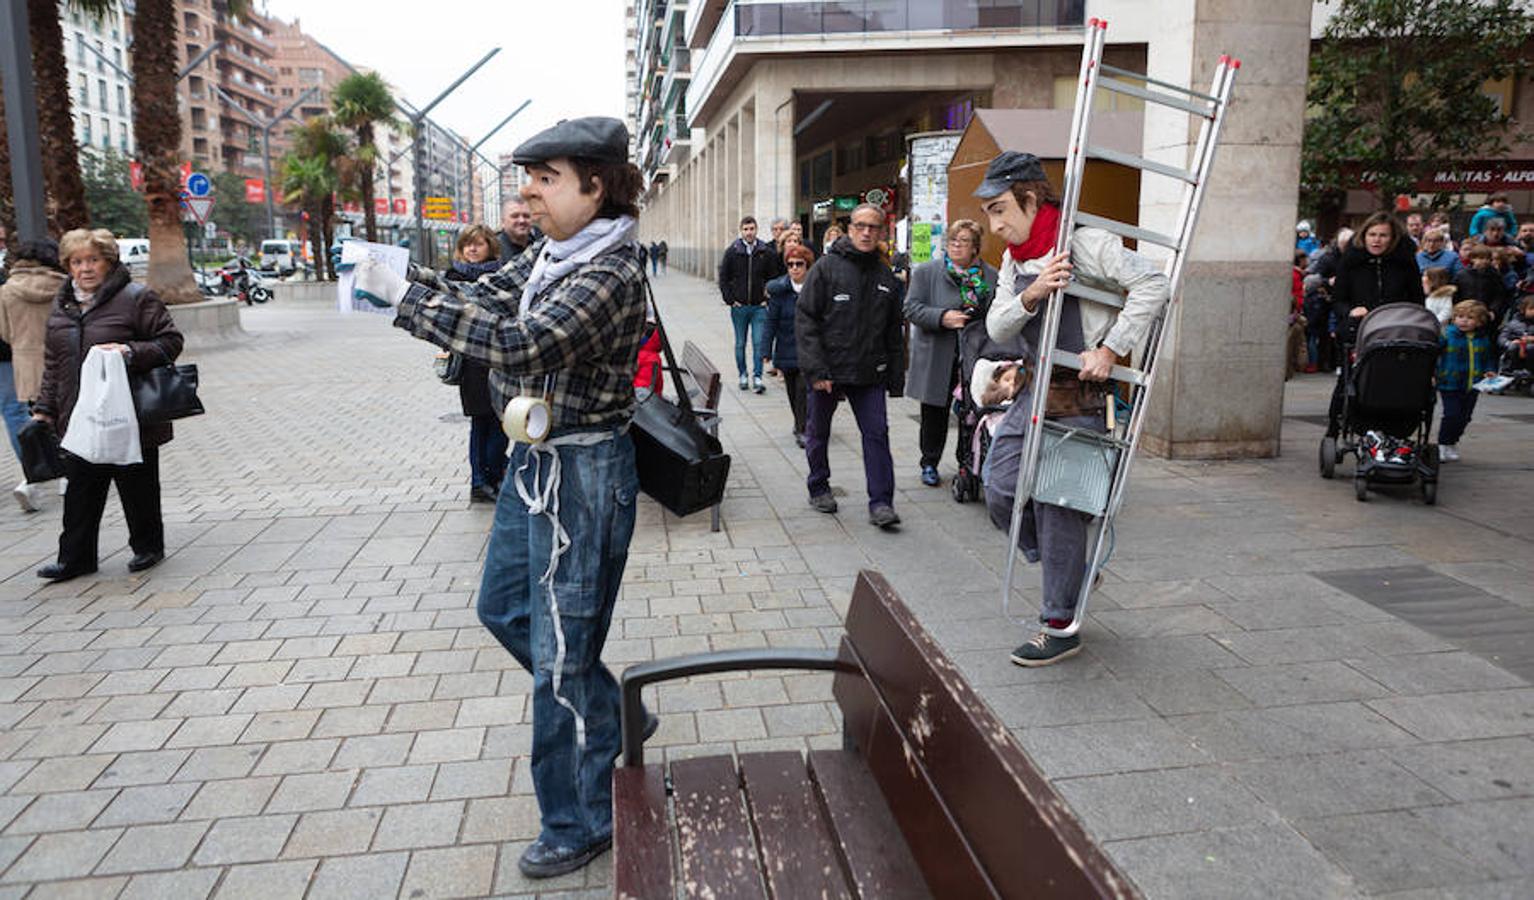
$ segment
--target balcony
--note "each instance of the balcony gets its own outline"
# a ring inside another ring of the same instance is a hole
[[[876,32],[949,31],[979,29],[1083,27],[1085,0],[989,0],[983,3],[972,0],[965,2],[922,0],[739,0],[734,7],[735,36],[827,35]]]
[[[661,85],[658,100],[661,105],[670,106],[673,101],[673,92],[679,88],[684,88],[691,80],[691,51],[682,47],[677,47],[672,52],[672,57]]]
[[[667,6],[660,41],[661,48],[672,47],[678,45],[680,33],[685,30],[685,21],[688,4],[685,0],[675,0]]]

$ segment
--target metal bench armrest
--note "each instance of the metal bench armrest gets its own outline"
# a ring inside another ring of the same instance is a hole
[[[859,671],[855,665],[840,660],[835,649],[745,649],[696,654],[635,664],[626,669],[620,676],[622,753],[625,767],[643,765],[643,721],[641,691],[647,685],[699,675],[758,669],[793,669]]]

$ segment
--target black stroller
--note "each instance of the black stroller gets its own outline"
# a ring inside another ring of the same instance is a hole
[[[979,398],[972,395],[971,384],[976,364],[982,360],[1031,360],[1033,352],[1021,335],[1006,343],[998,343],[989,337],[982,312],[962,328],[959,334],[960,376],[955,410],[959,422],[957,455],[960,470],[952,480],[951,490],[955,501],[962,503],[979,499],[984,491],[981,474],[991,438],[990,431],[981,425],[988,414],[1002,412],[1008,407],[982,407]]]
[[[1354,479],[1357,500],[1366,501],[1370,484],[1418,484],[1424,503],[1434,504],[1439,468],[1437,446],[1428,442],[1435,401],[1434,379],[1439,349],[1439,326],[1434,314],[1419,304],[1391,303],[1370,311],[1358,324],[1353,352],[1344,354],[1344,395],[1340,422],[1332,422],[1341,437],[1324,437],[1319,450],[1320,475],[1328,479],[1334,477],[1336,465],[1350,452],[1357,460]]]

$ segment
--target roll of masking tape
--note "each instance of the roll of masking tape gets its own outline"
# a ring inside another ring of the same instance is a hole
[[[548,403],[540,397],[520,396],[512,399],[507,405],[502,421],[503,430],[512,441],[533,444],[539,443],[548,437],[551,427],[551,413]]]

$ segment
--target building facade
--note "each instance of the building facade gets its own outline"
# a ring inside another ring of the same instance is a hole
[[[128,56],[129,24],[123,5],[116,5],[100,18],[90,17],[67,3],[59,7],[71,90],[76,142],[82,149],[111,150],[130,156],[134,151],[132,119],[132,83]]]
[[[1157,394],[1145,443],[1152,451],[1174,456],[1259,456],[1276,454],[1281,417],[1284,320],[1285,297],[1293,230],[1313,3],[1308,0],[1003,0],[958,4],[902,0],[865,4],[792,0],[639,0],[634,31],[637,155],[651,183],[640,227],[644,241],[666,239],[674,266],[709,278],[741,215],[797,219],[815,236],[873,190],[897,187],[909,135],[965,128],[980,108],[1037,110],[1052,130],[1068,130],[1087,15],[1110,21],[1106,61],[1169,83],[1205,90],[1221,53],[1246,60],[1211,180],[1180,303],[1170,317],[1169,385]],[[1142,157],[1186,167],[1196,133],[1180,112],[1113,105],[1136,121]],[[1138,188],[1137,223],[1156,230],[1174,229],[1181,187],[1147,177]],[[1251,390],[1229,391],[1233,379]]]

